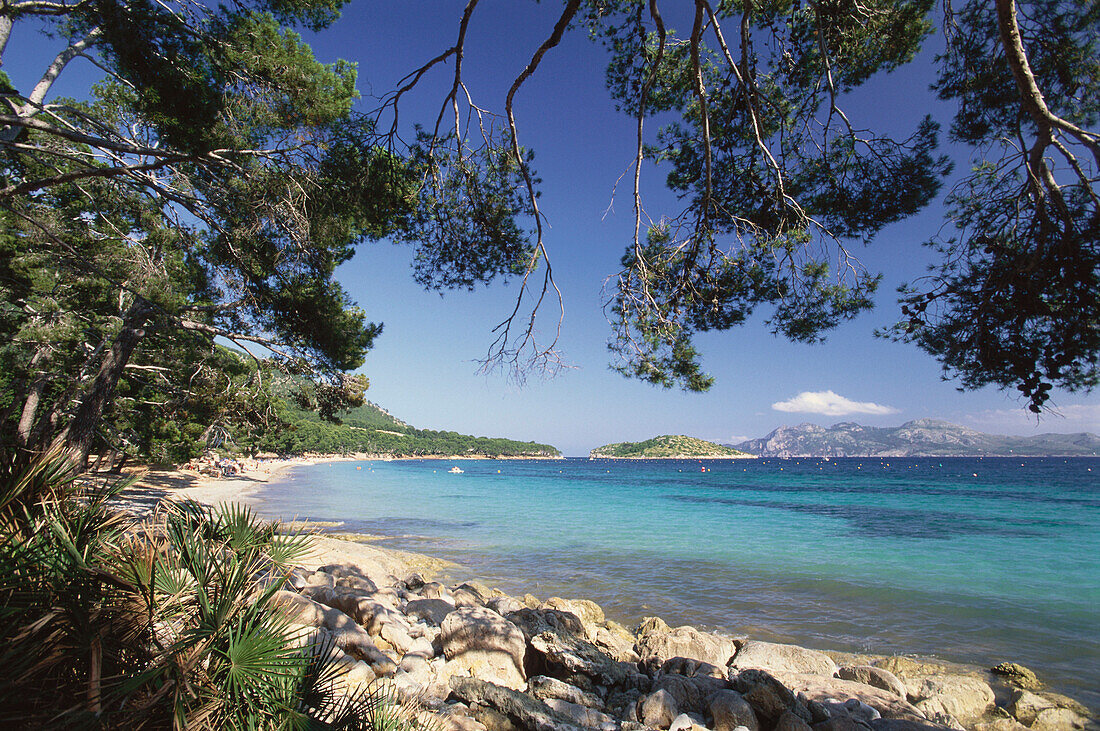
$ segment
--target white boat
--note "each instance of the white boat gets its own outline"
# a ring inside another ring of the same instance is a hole
[[[449,471],[449,473],[456,474],[460,474],[464,472],[462,469],[457,466],[453,466]]]

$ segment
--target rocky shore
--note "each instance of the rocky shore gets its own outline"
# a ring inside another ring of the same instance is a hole
[[[911,658],[836,653],[702,631],[691,626],[671,627],[654,616],[629,629],[607,618],[599,605],[584,599],[514,597],[476,582],[448,585],[432,580],[444,561],[318,535],[311,559],[284,579],[275,600],[289,612],[304,645],[329,646],[348,671],[343,680],[351,690],[384,679],[402,698],[453,731],[540,729],[775,731],[928,731],[951,728],[972,731],[1078,731],[1099,728],[1086,707],[1067,697],[1048,691],[1028,668],[1008,662],[988,670],[948,665]],[[240,482],[222,481],[172,493],[217,502],[232,498]]]
[[[649,729],[739,731],[917,731],[948,728],[981,731],[1063,731],[1096,727],[1085,708],[1068,697],[1045,691],[1036,675],[1020,665],[1005,663],[989,671],[947,666],[906,657],[855,656],[704,632],[689,626],[671,628],[659,618],[649,618],[631,630],[606,618],[598,604],[582,599],[513,597],[475,582],[447,586],[416,573],[401,574],[395,565],[362,561],[330,564],[294,571],[275,599],[289,611],[304,638],[334,640],[349,670],[347,682],[353,686],[388,677],[401,697],[440,715],[449,729],[501,731],[516,729]]]

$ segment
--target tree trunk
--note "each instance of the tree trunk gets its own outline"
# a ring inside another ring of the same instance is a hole
[[[124,315],[122,327],[101,364],[95,379],[76,411],[69,425],[54,443],[61,443],[75,465],[81,469],[86,468],[88,455],[95,433],[104,412],[113,399],[118,382],[134,350],[145,334],[144,328],[154,313],[154,307],[146,300],[138,298]]]

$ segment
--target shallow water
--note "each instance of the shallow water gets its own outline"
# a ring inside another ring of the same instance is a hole
[[[510,592],[592,598],[612,617],[629,624],[648,616],[828,649],[917,654],[988,666],[1007,659],[1032,667],[1053,686],[1100,709],[1100,459],[847,458],[833,459],[706,461],[462,461],[463,474],[448,474],[452,461],[415,461],[325,464],[295,471],[260,493],[258,508],[264,515],[345,521],[339,530],[390,536],[387,545],[428,553],[464,564],[472,575]]]

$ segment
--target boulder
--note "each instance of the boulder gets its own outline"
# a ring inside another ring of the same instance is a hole
[[[811,725],[812,731],[872,731],[871,726],[867,723],[847,715],[837,715]]]
[[[440,626],[447,614],[455,610],[455,605],[442,599],[415,599],[407,603],[405,610],[406,616],[417,618],[435,626]]]
[[[325,606],[293,592],[279,591],[272,596],[272,605],[285,609],[291,622],[325,628],[331,634],[334,642],[346,653],[356,658],[366,661],[376,675],[391,675],[396,668],[396,664],[375,645],[369,633],[357,624],[351,617],[336,609]]]
[[[873,660],[870,664],[887,670],[902,680],[919,677],[949,674],[951,670],[942,664],[925,661],[903,656],[894,656],[892,657]]]
[[[539,609],[549,609],[569,613],[577,617],[581,622],[585,638],[590,641],[595,641],[599,627],[605,620],[604,611],[596,604],[588,600],[569,600],[558,597],[551,597],[541,605]]]
[[[663,689],[674,697],[680,710],[703,715],[707,709],[707,699],[715,693],[719,691],[728,689],[728,682],[704,676],[692,677],[674,674],[661,674],[653,681],[653,687]]]
[[[944,731],[946,727],[927,720],[916,720],[896,718],[882,718],[872,721],[870,725],[874,731]]]
[[[424,585],[420,591],[422,597],[432,599],[441,599],[449,601],[453,604],[454,600],[446,586],[439,582],[429,582]]]
[[[964,724],[976,722],[994,705],[995,698],[992,688],[984,681],[977,677],[960,675],[943,675],[934,677],[906,678],[905,683],[909,700],[929,718],[938,718],[949,716]]]
[[[668,660],[660,667],[660,674],[674,674],[689,677],[707,677],[725,681],[727,674],[726,670],[715,665],[690,658],[675,657]]]
[[[748,731],[758,731],[759,724],[752,708],[746,700],[736,691],[726,689],[717,691],[708,698],[708,709],[713,722],[713,731],[733,731],[739,727],[743,727]],[[789,731],[799,731],[793,728]]]
[[[592,708],[596,708],[602,705],[599,697],[591,693],[552,677],[539,675],[528,678],[528,692],[543,701],[555,699]]]
[[[513,624],[491,610],[479,606],[459,608],[448,614],[442,622],[440,639],[443,652],[449,663],[469,671],[476,676],[509,688],[522,689],[526,684],[524,661],[526,649],[523,633]]]
[[[1088,725],[1088,719],[1069,708],[1056,707],[1045,709],[1039,712],[1035,720],[1029,727],[1034,731],[1083,731]]]
[[[858,721],[868,723],[882,717],[881,713],[871,706],[855,698],[850,698],[843,701],[830,698],[820,702],[830,718],[841,715],[847,715]]]
[[[750,704],[763,726],[772,727],[785,712],[789,711],[809,724],[813,719],[805,703],[798,700],[790,689],[776,678],[765,671],[756,669],[749,669],[731,673],[730,684]]]
[[[801,673],[784,673],[776,672],[775,677],[796,694],[802,694],[807,700],[822,703],[843,704],[852,700],[866,705],[878,712],[882,717],[893,718],[905,718],[913,720],[924,720],[924,715],[915,707],[892,691],[885,690],[860,682]],[[830,709],[830,715],[838,715],[835,706]]]
[[[673,696],[663,689],[658,689],[641,700],[638,707],[638,716],[641,722],[648,726],[659,729],[668,729],[679,714],[679,709]]]
[[[1048,708],[1056,707],[1055,703],[1043,697],[1029,691],[1017,688],[1012,694],[1008,704],[1008,711],[1023,725],[1030,726],[1035,720],[1040,712]]]
[[[782,714],[776,724],[774,731],[811,731],[811,726],[792,712],[788,711]]]
[[[536,731],[576,731],[581,728],[570,719],[558,713],[541,701],[524,693],[475,678],[461,677],[451,677],[450,684],[453,695],[468,703],[488,707],[515,723],[518,728]]]
[[[610,686],[631,684],[631,677],[638,674],[633,665],[616,661],[604,654],[596,646],[573,634],[552,630],[547,630],[529,639],[529,645],[541,665],[555,674],[566,676],[576,674],[581,674],[597,680],[600,684]]]
[[[584,628],[579,618],[572,613],[549,609],[548,610],[526,608],[507,614],[505,618],[519,626],[528,641],[537,635],[550,630],[560,633],[584,636]]]
[[[975,724],[971,726],[969,731],[1026,731],[1027,727],[1018,722],[1013,718],[996,718],[996,719]]]
[[[487,607],[504,616],[512,612],[519,611],[525,607],[518,599],[508,596],[490,598],[486,603]]]
[[[753,668],[766,670],[770,672],[786,672],[815,674],[831,677],[837,672],[837,667],[833,660],[823,653],[794,645],[773,643],[754,640],[749,640],[741,643],[730,665],[741,670]]]
[[[634,648],[635,638],[625,627],[613,621],[609,621],[597,628],[595,636],[594,643],[605,651],[614,659],[622,662],[635,663],[639,662],[640,658]]]
[[[589,728],[615,727],[615,723],[611,716],[587,706],[573,703],[562,699],[552,698],[544,701],[548,707],[561,716],[570,720],[578,726]]]
[[[673,720],[668,731],[705,731],[705,727],[689,714],[683,712]]]
[[[1028,690],[1037,690],[1044,686],[1035,673],[1026,667],[1017,663],[1009,662],[1003,662],[989,669],[991,673],[1020,688]]]
[[[379,635],[395,649],[398,653],[403,654],[408,653],[413,647],[415,642],[407,630],[402,623],[393,622],[389,622],[381,625]]]
[[[363,576],[351,574],[342,576],[335,581],[335,586],[352,589],[362,594],[372,594],[378,591],[378,588],[374,582]]]
[[[452,589],[451,594],[457,607],[463,607],[474,606],[483,607],[490,596],[490,591],[481,585],[473,582],[469,582],[460,585]]]
[[[907,695],[905,686],[895,675],[888,670],[870,665],[856,665],[854,666],[845,666],[838,669],[837,676],[842,679],[862,683],[894,693],[904,699]]]
[[[675,657],[685,657],[707,662],[720,667],[726,667],[736,651],[736,647],[730,638],[715,634],[701,632],[693,627],[684,626],[666,630],[659,625],[667,626],[662,622],[658,623],[647,620],[640,629],[637,644],[638,654],[643,662],[659,666],[669,659]]]

